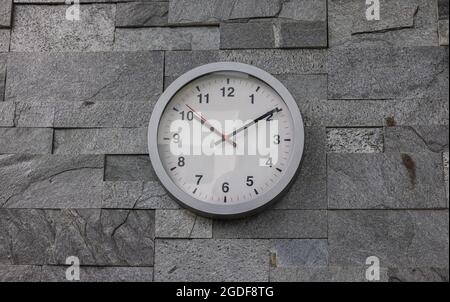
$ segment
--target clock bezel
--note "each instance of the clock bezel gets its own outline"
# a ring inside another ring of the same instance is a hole
[[[247,64],[232,62],[216,62],[197,67],[185,73],[176,79],[162,94],[155,105],[151,116],[148,128],[148,149],[151,162],[154,170],[161,184],[171,196],[175,200],[183,207],[187,208],[203,216],[215,218],[236,218],[246,216],[257,212],[276,202],[289,188],[295,179],[302,160],[304,148],[304,126],[302,116],[295,100],[285,86],[277,79],[265,71],[256,67]],[[239,72],[247,74],[260,80],[272,88],[281,98],[285,103],[289,110],[292,117],[293,129],[293,144],[292,149],[286,170],[277,183],[269,190],[248,201],[237,204],[213,204],[197,199],[181,189],[171,178],[164,167],[158,149],[158,130],[161,119],[165,109],[176,93],[188,84],[201,77],[216,72]]]

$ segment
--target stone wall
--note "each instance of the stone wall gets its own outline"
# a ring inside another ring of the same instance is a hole
[[[67,21],[64,0],[0,0],[0,281],[65,281],[66,257],[74,255],[81,259],[81,281],[365,281],[366,257],[379,257],[382,281],[449,281],[448,146],[449,128],[448,0],[381,0],[381,21],[367,21],[364,0],[80,0],[80,21]],[[273,74],[291,90],[305,119],[306,143],[304,162],[298,178],[286,196],[273,207],[254,217],[232,221],[221,221],[202,218],[182,209],[165,193],[154,175],[147,155],[146,128],[153,106],[165,87],[178,76],[196,66],[215,61],[236,61],[255,65]]]

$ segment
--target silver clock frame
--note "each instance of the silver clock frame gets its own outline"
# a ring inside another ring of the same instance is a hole
[[[153,110],[148,128],[148,149],[151,162],[154,170],[162,185],[174,199],[184,207],[189,209],[203,216],[218,218],[236,218],[246,216],[262,210],[276,201],[285,193],[295,179],[301,163],[304,149],[304,128],[303,119],[296,102],[290,93],[280,81],[268,73],[256,67],[242,63],[228,62],[218,62],[204,65],[193,69],[187,72],[174,81],[165,91],[160,97]],[[286,170],[277,184],[268,191],[259,195],[252,200],[238,204],[214,204],[199,200],[184,191],[174,183],[163,166],[158,149],[158,129],[161,117],[167,105],[178,91],[191,82],[201,77],[216,72],[239,72],[247,74],[256,78],[262,81],[275,90],[286,104],[292,116],[294,129],[293,138],[293,146]]]

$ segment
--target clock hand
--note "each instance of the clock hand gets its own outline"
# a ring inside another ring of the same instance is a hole
[[[201,123],[205,125],[213,132],[220,136],[223,139],[220,141],[226,141],[233,145],[234,148],[236,148],[236,142],[233,142],[235,141],[229,139],[226,135],[222,133],[210,124],[208,120],[205,118],[203,116],[190,106],[186,104],[185,104],[194,114],[195,117],[197,117],[197,119],[200,119]]]
[[[225,137],[229,138],[233,137],[242,131],[245,130],[254,124],[258,123],[259,121],[264,119],[272,115],[274,114],[272,113],[277,113],[282,111],[283,110],[277,107],[273,109],[256,118],[240,128],[234,131],[228,135],[225,135]],[[223,142],[224,140],[222,136],[222,140],[216,142],[215,145],[217,145]]]

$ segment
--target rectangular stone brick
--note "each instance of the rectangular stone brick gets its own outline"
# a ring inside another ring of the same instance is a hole
[[[59,5],[18,5],[14,7],[14,18],[15,22],[11,35],[11,51],[39,52],[58,51],[108,51],[112,49],[114,38],[115,5],[93,4],[91,5],[84,5],[80,11],[80,20],[75,22],[66,19],[66,14],[67,6]]]
[[[254,22],[250,23],[222,23],[220,26],[220,48],[225,49],[268,48],[275,48],[275,38],[274,29],[275,25],[268,22],[261,22],[257,23]]]
[[[328,245],[327,240],[321,239],[278,239],[276,240],[271,240],[270,244],[271,260],[271,268],[288,267],[315,266],[328,266]]]
[[[156,98],[148,102],[113,102],[105,101],[91,102],[87,101],[83,102],[56,102],[55,107],[54,126],[60,128],[102,128],[125,127],[129,128],[144,127],[148,125],[153,107],[156,102]]]
[[[72,156],[50,155],[0,155],[0,207],[13,208],[97,208],[101,206],[101,201],[103,170],[103,156]]]
[[[56,129],[54,135],[54,153],[57,154],[143,154],[148,152],[147,141],[147,128],[105,128],[103,129]]]
[[[103,191],[102,208],[141,209],[179,209],[178,204],[173,200],[159,183],[158,181],[141,182],[137,181],[109,181],[104,182]]]
[[[10,127],[14,126],[14,116],[15,106],[13,102],[0,102],[0,127]]]
[[[143,2],[118,3],[116,10],[116,18],[115,23],[116,27],[134,27],[157,26],[163,26],[168,24],[168,2],[148,2]]]
[[[17,127],[54,127],[54,118],[56,102],[52,101],[33,101],[31,102],[15,102],[16,107],[14,121],[14,125]]]
[[[395,112],[393,116],[395,123],[393,124],[410,126],[413,125],[449,125],[449,100],[444,98],[435,100],[429,99],[409,100],[397,101],[393,104]]]
[[[333,153],[381,153],[384,149],[384,141],[383,128],[329,128],[327,131],[327,151]]]
[[[105,162],[105,181],[156,181],[158,180],[156,175],[151,164],[150,159],[148,155],[107,155]]]
[[[441,46],[448,46],[449,44],[449,20],[440,20],[438,23],[439,44]]]
[[[83,265],[136,266],[153,266],[154,240],[154,211],[98,210],[87,209],[77,210],[12,210],[0,209],[0,264],[36,264],[65,265],[66,257],[71,256],[77,256]]]
[[[13,1],[11,0],[0,0],[0,28],[5,27],[11,27],[12,17],[12,11]]]
[[[290,0],[282,3],[282,8],[278,16],[279,18],[296,20],[301,21],[327,21],[327,0]]]
[[[281,8],[281,4],[279,0],[240,0],[236,1],[232,0],[169,0],[169,24],[215,24],[225,20],[269,17],[275,17]]]
[[[299,104],[305,101],[310,101],[327,100],[327,74],[309,74],[305,75],[293,74],[280,74],[275,77],[282,82],[293,96]]]
[[[213,222],[213,234],[214,238],[327,238],[327,232],[326,211],[318,210],[269,210],[249,218],[229,221],[217,220]]]
[[[0,128],[0,153],[15,153],[38,154],[48,154],[52,153],[52,149],[53,129],[47,128]]]
[[[171,240],[164,240],[160,239],[156,241],[155,266],[155,281],[187,281],[191,282],[200,281],[220,282],[227,281],[231,282],[268,281],[268,255],[269,244],[267,240],[231,240],[201,239],[185,240],[181,239]]]
[[[171,52],[166,53],[165,76],[179,76],[184,73],[193,68],[204,64],[221,61],[230,61],[251,64],[273,74],[314,74],[326,72],[326,52],[323,50],[317,50],[302,49],[298,50],[242,50],[220,51],[207,51],[187,52],[183,51]]]
[[[156,229],[155,234],[156,238],[212,238],[212,220],[210,219],[199,216],[187,210],[156,210]]]
[[[34,101],[85,101],[89,102],[104,101],[116,101],[125,102],[129,101],[146,102],[159,96],[162,91],[163,71],[163,56],[161,52],[89,53],[77,52],[70,55],[62,53],[35,53],[31,54],[19,53],[10,55],[8,59],[8,72],[6,100],[29,102]]]
[[[370,256],[378,257],[382,266],[391,268],[424,267],[448,267],[449,262],[448,251],[449,241],[448,237],[449,219],[448,210],[434,211],[396,211],[373,210],[369,211],[329,211],[328,215],[329,223],[329,265],[346,266],[364,265],[366,260]]]
[[[80,266],[80,282],[153,282],[153,267],[98,267]],[[41,281],[44,282],[74,282],[74,280],[66,280],[66,271],[68,266],[42,266]]]
[[[390,99],[401,98],[416,99],[420,98],[437,99],[448,99],[448,49],[433,47],[420,47],[418,48],[359,48],[335,49],[330,52],[328,66],[329,74],[328,83],[329,99]]]
[[[366,15],[366,11],[369,7],[365,1],[343,0],[328,0],[329,45],[333,48],[339,46],[349,47],[362,46],[410,47],[425,46],[437,46],[436,21],[437,23],[436,5],[436,1],[422,0],[390,0],[380,1],[380,21],[367,20]]]
[[[9,51],[10,41],[10,30],[8,29],[0,29],[0,52],[7,52]]]
[[[297,22],[287,22],[281,23],[275,28],[277,38],[276,47],[281,48],[323,48],[327,47],[327,21],[316,21],[312,22],[308,21],[299,21]]]
[[[120,28],[116,29],[114,45],[114,50],[118,51],[160,50],[210,50],[219,49],[220,37],[219,28],[215,27],[196,27],[180,28],[158,27],[156,28],[138,28],[134,29],[126,28]]]
[[[329,208],[348,209],[353,209],[399,208],[403,209],[408,208],[441,208],[446,206],[445,190],[443,177],[442,158],[440,154],[426,153],[405,154],[395,153],[377,154],[328,154],[328,200]]]
[[[405,126],[403,127],[387,127],[385,131],[385,142],[386,152],[401,152],[408,153],[431,152],[439,152],[448,151],[449,135],[449,126]]]
[[[447,0],[438,0],[438,10],[439,20],[442,20],[449,19],[449,1]]]
[[[41,279],[41,266],[23,265],[0,265],[0,282],[39,282]]]

